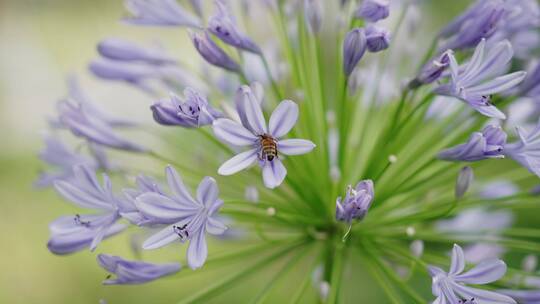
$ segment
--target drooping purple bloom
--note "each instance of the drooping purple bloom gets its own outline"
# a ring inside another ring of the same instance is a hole
[[[362,220],[368,212],[374,198],[374,186],[372,180],[363,180],[358,183],[354,189],[349,184],[344,200],[342,197],[338,197],[336,201],[336,220],[350,223],[354,220]]]
[[[186,10],[175,0],[125,0],[125,7],[131,14],[131,16],[125,19],[126,22],[137,25],[158,26],[182,26],[200,28],[200,20],[195,16]]]
[[[384,19],[388,17],[390,12],[390,4],[389,0],[363,0],[356,12],[355,15],[358,18],[362,18],[368,21],[372,22],[376,22],[380,20]]]
[[[100,55],[111,60],[126,61],[137,61],[155,64],[173,64],[177,61],[169,56],[161,48],[146,48],[125,39],[113,38],[109,38],[98,42],[97,49]]]
[[[60,123],[65,127],[71,130],[74,135],[84,138],[91,142],[117,149],[133,151],[134,152],[145,152],[146,148],[131,142],[125,139],[116,133],[112,125],[105,120],[88,112],[84,104],[75,102],[72,100],[65,100],[58,103],[59,119]]]
[[[504,16],[505,10],[505,4],[503,0],[478,0],[468,9],[461,15],[456,18],[441,31],[439,37],[451,37],[442,45],[441,50],[452,49],[462,49],[475,47],[482,39],[486,39],[492,36],[497,29],[498,25]]]
[[[215,0],[217,11],[213,16],[211,16],[208,22],[208,30],[217,37],[224,42],[240,49],[259,54],[261,51],[259,47],[246,35],[240,31],[228,9],[224,3],[220,0]]]
[[[172,167],[168,166],[166,170],[167,178],[172,195],[166,195],[153,192],[147,192],[137,197],[136,202],[137,207],[142,214],[156,223],[167,225],[164,229],[147,239],[143,244],[143,249],[155,249],[176,241],[184,242],[189,241],[187,256],[188,265],[193,269],[201,267],[204,263],[207,257],[206,233],[217,235],[223,234],[227,227],[216,218],[217,212],[223,204],[222,200],[218,198],[219,192],[217,185],[214,179],[210,177],[205,177],[198,186],[196,199],[193,198],[184,185],[179,175]]]
[[[474,109],[484,115],[490,117],[502,119],[507,117],[490,102],[490,95],[505,91],[519,84],[525,77],[526,73],[521,71],[499,76],[505,72],[512,57],[513,53],[511,45],[508,41],[502,41],[493,46],[486,54],[485,50],[485,40],[483,39],[478,45],[470,62],[465,67],[459,67],[457,62],[453,54],[449,53],[450,72],[451,76],[448,83],[440,85],[435,89],[435,93],[442,95],[451,96],[461,99]]]
[[[310,31],[315,34],[319,32],[321,28],[323,15],[323,0],[304,0],[304,17]]]
[[[209,63],[216,66],[227,70],[233,72],[240,72],[240,66],[228,55],[212,40],[207,31],[202,32],[190,32],[191,39],[195,47],[201,56]]]
[[[367,40],[364,28],[356,28],[347,33],[344,41],[343,48],[343,69],[346,76],[350,76],[350,75],[358,63],[363,56],[367,48]]]
[[[211,124],[214,120],[223,116],[223,114],[213,108],[208,102],[205,96],[190,88],[186,88],[184,91],[185,100],[182,100],[177,96],[172,93],[169,99],[159,101],[153,105],[151,107],[153,114],[154,120],[160,124],[165,125],[177,125],[189,128],[195,128]]]
[[[105,254],[99,254],[97,257],[97,261],[99,265],[112,274],[116,275],[115,279],[108,278],[102,283],[105,285],[132,284],[140,284],[155,280],[162,277],[176,273],[181,270],[181,265],[178,263],[154,264],[140,261],[132,261],[126,260],[118,256],[114,256]]]
[[[64,216],[59,218],[50,224],[51,237],[47,245],[50,251],[56,254],[68,254],[88,247],[93,251],[103,239],[113,235],[124,229],[125,225],[116,223],[120,216],[119,212],[118,201],[113,193],[110,180],[106,174],[103,175],[103,186],[100,185],[94,170],[82,165],[78,165],[73,168],[74,178],[69,181],[59,181],[55,182],[55,187],[58,193],[67,200],[83,208],[92,209],[100,212],[96,214],[68,216]]]
[[[508,156],[516,161],[526,168],[532,173],[540,177],[540,120],[531,132],[525,132],[521,127],[516,127],[519,138],[519,142],[510,143],[505,146],[504,154]]]
[[[51,122],[54,127],[68,128],[74,135],[85,139],[91,143],[106,146],[113,148],[138,152],[144,152],[146,149],[125,139],[116,133],[114,127],[125,127],[135,125],[131,122],[113,118],[100,110],[84,96],[74,80],[71,78],[69,98],[60,101],[57,106],[58,114],[58,119]]]
[[[488,125],[480,132],[476,132],[471,135],[467,143],[458,145],[454,147],[441,151],[438,155],[438,158],[451,161],[476,161],[491,158],[503,158],[507,135],[499,126]]]
[[[441,77],[443,73],[448,67],[450,63],[450,59],[449,55],[453,52],[451,50],[447,50],[437,58],[431,61],[424,65],[418,76],[413,80],[409,86],[412,88],[415,88],[421,85],[426,84],[433,83]]]
[[[446,272],[440,268],[435,266],[429,266],[428,269],[432,279],[432,293],[436,298],[433,303],[440,304],[453,303],[460,303],[459,301],[474,299],[478,304],[495,304],[516,303],[512,298],[496,292],[480,289],[467,286],[466,284],[488,284],[498,280],[506,273],[507,267],[505,263],[501,260],[496,259],[483,261],[470,270],[464,272],[465,266],[465,259],[463,251],[460,246],[454,244],[449,272]]]
[[[365,31],[368,52],[378,52],[384,50],[388,48],[390,43],[390,35],[389,31],[381,27],[373,25],[368,25]]]
[[[242,124],[229,119],[222,118],[214,121],[213,128],[215,135],[222,140],[234,146],[250,146],[250,149],[235,156],[227,161],[217,170],[220,175],[232,175],[250,166],[258,160],[262,170],[263,180],[266,187],[275,188],[283,182],[287,172],[280,158],[280,154],[291,155],[298,155],[310,152],[316,145],[310,141],[302,139],[280,139],[292,129],[298,119],[298,108],[297,104],[289,100],[282,101],[273,112],[270,118],[268,128],[261,107],[260,102],[249,86],[244,85],[238,89],[236,98],[237,110]]]
[[[54,181],[59,180],[66,180],[73,177],[73,167],[76,165],[86,165],[90,167],[96,167],[97,165],[96,161],[90,157],[77,153],[69,148],[61,141],[57,138],[49,135],[44,138],[45,146],[39,155],[40,159],[49,165],[53,166],[54,170],[41,173],[38,179],[34,184],[38,187],[47,187],[53,185]]]

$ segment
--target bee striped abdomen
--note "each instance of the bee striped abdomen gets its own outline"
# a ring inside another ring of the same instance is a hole
[[[275,158],[277,157],[277,143],[275,139],[271,136],[266,134],[262,135],[260,135],[261,141],[261,159],[265,159],[269,161],[271,161]]]

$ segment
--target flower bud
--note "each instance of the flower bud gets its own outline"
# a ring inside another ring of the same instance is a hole
[[[453,52],[450,50],[445,51],[439,58],[431,61],[424,66],[420,72],[420,73],[409,85],[410,88],[415,88],[424,84],[428,84],[433,82],[439,79],[442,74],[446,69],[449,65],[450,61],[449,55]]]
[[[525,256],[522,261],[522,269],[527,272],[533,272],[536,270],[538,262],[538,259],[536,255],[530,254],[526,256]]]
[[[367,49],[371,52],[378,52],[384,50],[388,48],[390,43],[390,33],[386,29],[372,25],[369,25],[366,29]]]
[[[363,28],[356,28],[347,33],[344,41],[343,50],[343,66],[344,72],[347,77],[351,74],[355,67],[363,56],[367,48],[367,41],[365,32]]]
[[[323,9],[322,4],[322,0],[304,0],[304,9],[305,19],[309,28],[311,32],[315,34],[319,32],[321,27],[322,21],[322,15]]]
[[[247,186],[245,189],[245,199],[250,202],[257,203],[259,202],[259,193],[256,187],[254,186]]]
[[[419,258],[422,256],[424,249],[424,242],[421,240],[415,240],[410,244],[410,248],[412,255],[418,258]]]
[[[356,12],[356,18],[362,18],[366,20],[371,22],[375,22],[379,20],[387,18],[389,15],[389,4],[390,4],[388,0],[364,0]]]
[[[199,53],[207,62],[211,64],[225,69],[234,72],[240,71],[239,65],[222,50],[210,37],[207,32],[190,32],[191,38],[195,47]]]
[[[474,177],[472,168],[468,166],[466,166],[461,169],[456,182],[455,193],[455,197],[458,199],[462,198],[468,189],[473,180]]]

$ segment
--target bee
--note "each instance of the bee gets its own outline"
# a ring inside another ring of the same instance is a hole
[[[261,150],[260,155],[260,159],[265,159],[269,161],[271,161],[275,158],[277,157],[277,143],[275,139],[271,136],[267,134],[262,134],[264,135],[260,135]]]

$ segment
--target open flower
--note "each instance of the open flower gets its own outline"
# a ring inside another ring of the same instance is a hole
[[[107,278],[103,283],[104,285],[123,284],[139,284],[148,282],[177,272],[181,269],[181,265],[177,263],[155,264],[138,261],[132,261],[126,260],[120,257],[104,254],[99,254],[97,258],[99,265],[111,273],[118,276],[114,279]]]
[[[354,189],[349,184],[345,198],[345,200],[338,196],[336,203],[336,219],[339,221],[344,221],[350,224],[354,219],[359,220],[363,219],[367,213],[372,203],[374,196],[374,188],[372,180],[365,180],[358,183]]]
[[[166,169],[167,180],[172,194],[167,195],[156,192],[147,192],[137,197],[136,205],[140,212],[154,223],[167,224],[165,228],[147,239],[143,244],[143,249],[156,249],[175,241],[185,242],[189,241],[187,256],[189,266],[193,269],[200,268],[204,263],[207,257],[206,233],[217,235],[223,234],[227,227],[214,216],[224,202],[218,198],[219,192],[217,185],[214,179],[210,177],[205,177],[198,186],[196,199],[192,197],[184,185],[178,173],[170,165]]]
[[[485,49],[485,39],[482,39],[476,48],[472,58],[466,66],[459,66],[453,54],[448,52],[450,67],[450,71],[451,77],[449,83],[438,86],[434,92],[441,95],[452,96],[461,99],[474,109],[485,116],[502,119],[507,117],[490,102],[490,96],[510,89],[520,83],[524,78],[526,73],[521,71],[499,76],[505,72],[512,57],[513,53],[511,44],[506,40],[498,43],[491,48],[486,54]]]
[[[280,154],[291,155],[298,155],[310,152],[316,145],[310,141],[302,139],[280,139],[292,129],[298,119],[298,106],[293,102],[289,100],[282,101],[273,112],[270,118],[268,128],[260,104],[255,95],[248,86],[242,86],[237,93],[237,107],[242,124],[229,119],[217,119],[213,124],[213,129],[216,136],[229,144],[236,146],[250,146],[250,149],[235,156],[227,161],[217,170],[220,175],[232,175],[250,166],[258,160],[261,167],[265,186],[269,188],[275,188],[283,182],[287,172],[280,158]]]
[[[59,218],[50,224],[51,237],[48,243],[48,247],[51,252],[58,254],[65,254],[73,252],[89,247],[92,252],[103,239],[119,232],[125,228],[124,224],[115,224],[120,217],[119,212],[118,201],[112,192],[112,188],[110,180],[107,175],[103,174],[103,186],[100,185],[93,169],[83,165],[78,165],[73,168],[74,178],[69,181],[56,181],[55,187],[59,194],[71,202],[81,207],[100,211],[98,214],[85,215],[65,216]]]
[[[476,161],[491,158],[503,158],[504,156],[503,151],[507,136],[505,132],[498,126],[488,125],[480,132],[476,132],[471,135],[468,142],[442,151],[438,155],[439,158],[444,160],[459,161]]]
[[[499,280],[506,272],[507,268],[505,263],[501,260],[496,259],[483,261],[473,268],[465,272],[465,259],[463,251],[460,246],[455,244],[452,252],[451,265],[448,273],[438,267],[433,266],[429,266],[429,272],[432,277],[432,294],[437,297],[433,304],[446,304],[463,303],[463,300],[469,300],[473,299],[479,304],[493,304],[516,303],[512,298],[499,293],[467,286],[464,284],[486,284]]]
[[[160,101],[151,106],[153,112],[154,120],[160,124],[165,125],[177,125],[189,128],[195,128],[210,124],[216,119],[223,116],[220,112],[210,106],[205,96],[190,88],[186,88],[184,91],[185,100],[182,101],[179,97],[171,93],[169,100]]]

